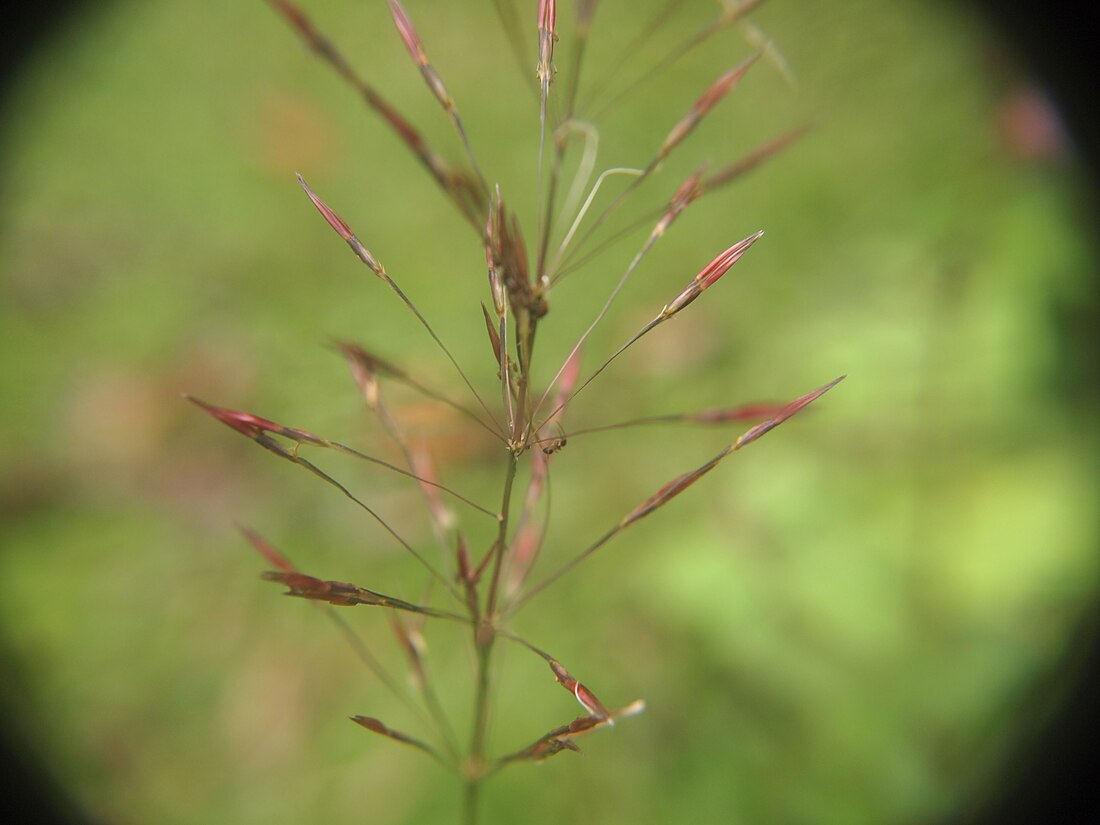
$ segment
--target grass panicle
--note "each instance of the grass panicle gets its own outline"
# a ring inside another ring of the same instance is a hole
[[[620,706],[603,700],[553,656],[512,630],[511,619],[544,592],[640,520],[667,506],[734,453],[756,441],[818,400],[844,376],[784,404],[754,401],[715,409],[626,418],[610,424],[589,423],[592,406],[577,401],[578,396],[632,345],[680,313],[717,284],[763,235],[762,229],[735,242],[713,257],[644,325],[610,354],[596,354],[596,366],[582,379],[582,351],[653,246],[671,231],[679,216],[703,197],[769,160],[805,133],[805,126],[776,136],[747,154],[712,171],[702,164],[672,194],[626,226],[607,227],[627,200],[703,127],[707,114],[731,95],[750,69],[765,54],[774,62],[779,52],[756,29],[745,29],[755,51],[718,76],[665,134],[649,162],[642,167],[609,166],[599,171],[599,120],[652,76],[744,18],[763,0],[724,0],[718,16],[646,66],[649,44],[685,5],[681,0],[664,3],[650,18],[641,21],[623,59],[616,64],[616,76],[580,82],[593,31],[597,0],[572,5],[572,26],[560,20],[554,0],[538,0],[534,20],[525,19],[510,0],[493,1],[514,61],[528,74],[536,99],[529,104],[534,159],[534,257],[529,257],[519,203],[507,198],[476,158],[455,101],[429,56],[408,9],[399,0],[386,0],[399,38],[460,139],[462,161],[456,166],[443,159],[372,84],[368,84],[295,3],[268,0],[312,52],[332,68],[422,163],[484,248],[489,291],[479,301],[489,347],[479,351],[490,358],[499,383],[492,391],[478,386],[412,300],[347,222],[298,175],[296,178],[309,201],[358,259],[402,303],[454,368],[464,402],[355,342],[335,341],[370,417],[394,452],[392,460],[377,457],[344,443],[249,413],[186,397],[213,418],[282,459],[301,467],[365,510],[428,574],[421,596],[403,598],[302,572],[275,546],[250,527],[239,527],[245,538],[270,567],[262,578],[285,587],[285,594],[323,609],[346,639],[355,657],[411,711],[424,730],[406,734],[369,715],[351,715],[360,728],[428,754],[465,786],[460,818],[467,825],[480,821],[482,788],[489,777],[516,763],[542,761],[563,751],[580,751],[575,739],[637,715],[645,706],[641,699]],[[575,436],[648,425],[695,424],[715,428],[741,423],[751,426],[709,459],[671,479],[580,550],[546,545],[553,526],[552,481],[558,455]],[[441,480],[431,453],[415,437],[415,425],[387,402],[389,387],[398,385],[459,412],[470,426],[490,432],[500,450],[499,498],[491,507],[475,501]],[[581,705],[583,715],[495,753],[489,737],[498,638],[544,660],[554,680]],[[547,382],[534,347],[540,326],[553,321],[549,291],[566,276],[609,248],[615,241],[647,223],[652,227],[594,318],[571,346],[552,356],[563,360]],[[365,462],[403,479],[418,491],[439,552],[437,558],[413,546],[350,486],[330,475],[300,453],[308,450],[331,451]],[[467,720],[456,719],[440,700],[445,683],[430,669],[425,646],[436,622],[449,623],[469,635],[473,708]],[[397,679],[345,617],[345,607],[380,608],[401,653],[407,679]],[[626,176],[630,181],[597,213],[591,209],[603,185]],[[467,520],[489,518],[488,537],[480,547],[466,539]],[[566,69],[561,93],[557,92],[557,51]],[[669,291],[686,276],[669,273]],[[617,89],[619,63],[630,68]],[[565,418],[582,417],[581,424],[570,429]],[[470,272],[469,284],[484,276]]]

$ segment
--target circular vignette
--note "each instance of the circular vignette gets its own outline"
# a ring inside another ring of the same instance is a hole
[[[1052,723],[1017,757],[1010,771],[1016,780],[972,822],[1020,823],[1046,820],[1071,821],[1084,818],[1085,812],[1100,813],[1088,770],[1095,760],[1100,719],[1094,699],[1100,687],[1100,648],[1093,623],[1082,628],[1074,660],[1067,665],[1078,670],[1079,676]],[[1057,104],[1092,183],[1093,197],[1100,174],[1100,139],[1092,90],[1085,78],[1092,78],[1091,24],[1098,14],[1090,11],[1088,20],[1055,15],[1033,6],[1007,8],[990,0],[972,0],[1046,87]],[[12,726],[6,726],[0,737],[0,756],[9,777],[9,790],[4,802],[6,810],[24,822],[82,822],[62,787],[32,755],[26,743],[15,737]],[[90,5],[82,0],[46,0],[31,6],[9,23],[8,40],[12,47],[0,57],[0,106],[21,65],[47,37],[73,22]],[[1075,342],[1087,355],[1086,362],[1100,363],[1100,323],[1094,305]]]

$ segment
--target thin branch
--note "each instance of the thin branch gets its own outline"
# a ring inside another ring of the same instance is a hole
[[[657,316],[639,330],[616,351],[545,419],[533,429],[532,434],[537,435],[542,429],[557,413],[565,403],[574,398],[631,346],[651,331],[683,310],[720,279],[763,234],[763,229],[728,248],[711,260],[674,299],[664,306]]]
[[[514,613],[518,608],[575,568],[602,547],[633,524],[666,504],[717,466],[722,460],[751,443],[793,416],[834,387],[847,376],[843,375],[825,385],[792,401],[773,416],[748,430],[708,461],[693,470],[676,477],[624,516],[621,520],[572,559],[529,590],[511,605],[510,612]]]
[[[330,226],[348,245],[360,260],[365,265],[390,288],[413,314],[454,367],[470,391],[499,431],[499,424],[451,352],[419,310],[386,272],[385,268],[358,238],[348,225],[310,188],[301,175],[297,174],[297,180],[314,205]]]
[[[600,119],[645,83],[664,72],[673,64],[714,35],[729,27],[760,6],[765,0],[742,0],[738,3],[733,0],[723,0],[723,9],[718,16],[672,49],[660,60],[605,103],[592,115],[592,119]]]
[[[465,172],[456,171],[427,145],[422,135],[381,95],[352,69],[349,63],[330,41],[317,30],[310,19],[291,0],[268,0],[295,30],[308,47],[332,67],[390,127],[419,160],[467,220],[478,232],[484,215],[484,203],[472,203],[470,196],[471,182]]]
[[[395,25],[401,38],[421,73],[428,87],[449,117],[458,135],[479,183],[482,192],[487,203],[490,190],[475,156],[453,99],[447,90],[440,76],[429,61],[421,39],[410,17],[399,0],[387,0]]]

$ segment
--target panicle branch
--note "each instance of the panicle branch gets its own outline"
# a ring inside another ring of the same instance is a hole
[[[651,248],[664,234],[683,210],[703,193],[698,184],[703,170],[701,168],[690,176],[678,188],[661,218],[651,232],[648,238],[627,268],[596,317],[586,329],[572,349],[561,367],[550,382],[532,413],[532,418],[537,414],[550,391],[573,360],[591,333],[602,320],[634,271]],[[566,400],[570,397],[570,393],[566,393]]]
[[[421,134],[372,86],[362,79],[327,37],[322,35],[301,9],[289,0],[268,0],[300,36],[306,45],[333,68],[391,128],[428,171],[439,186],[469,222],[479,231],[485,212],[485,200],[476,181],[465,172],[454,169],[428,146]]]
[[[558,436],[538,438],[531,443],[538,444],[550,443],[563,439],[571,439],[582,435],[646,425],[683,423],[705,425],[715,425],[738,421],[760,421],[772,417],[783,409],[784,405],[768,402],[760,402],[729,407],[691,412],[649,416],[569,431]]]
[[[666,504],[712,470],[726,457],[751,443],[792,417],[841,382],[846,376],[842,375],[827,384],[788,403],[771,417],[749,429],[703,465],[676,477],[664,485],[659,490],[628,513],[614,526],[570,561],[529,590],[512,604],[512,612],[569,572],[628,527]]]
[[[440,76],[429,61],[421,39],[410,17],[399,0],[387,0],[395,25],[402,40],[420,71],[428,87],[448,115],[463,145],[484,197],[488,198],[489,188],[478,164],[454,101],[447,90]]]
[[[568,400],[574,398],[582,391],[627,349],[655,328],[671,318],[685,308],[721,278],[764,233],[760,230],[725,250],[709,262],[681,292],[670,302],[666,304],[657,316],[637,332],[617,350],[582,384],[570,395]],[[534,436],[538,434],[558,410],[556,409],[534,429]]]
[[[686,115],[677,122],[666,136],[651,161],[642,171],[590,225],[573,250],[574,255],[607,219],[612,215],[661,164],[695,129],[702,120],[732,89],[762,54],[758,52],[717,78],[698,99]],[[569,255],[564,262],[569,263]]]
[[[660,146],[657,157],[662,161],[691,133],[710,110],[727,95],[759,57],[761,53],[757,52],[742,63],[732,68],[716,79],[700,97],[689,112],[673,127]]]
[[[605,115],[642,85],[660,74],[677,61],[718,33],[738,22],[762,4],[765,0],[721,0],[723,8],[716,17],[688,38],[674,47],[662,58],[601,106],[593,117],[598,118]]]
[[[248,413],[215,406],[192,396],[184,396],[218,420],[279,456],[297,463],[303,461],[297,454],[298,446],[305,444],[333,450],[374,464],[433,488],[441,490],[488,516],[496,518],[497,514],[436,481],[350,447],[339,442],[329,440],[297,428],[286,427],[264,418]],[[290,453],[269,438],[268,433],[282,436],[294,442],[295,446]]]
[[[309,471],[362,508],[428,571],[432,577],[419,601],[407,601],[347,582],[321,579],[300,572],[281,552],[248,527],[240,530],[271,567],[262,577],[286,587],[286,595],[312,602],[327,611],[362,660],[436,732],[432,745],[369,716],[351,716],[352,721],[371,732],[421,750],[459,775],[466,785],[465,823],[475,825],[482,780],[514,761],[540,761],[564,750],[579,751],[575,738],[642,711],[643,701],[613,710],[554,657],[507,629],[508,617],[636,522],[668,504],[728,457],[805,409],[842,380],[843,376],[785,404],[763,403],[633,419],[566,432],[562,420],[570,402],[640,338],[681,312],[717,283],[763,234],[761,230],[720,251],[650,320],[581,382],[580,355],[587,340],[648,253],[690,204],[745,174],[798,138],[806,129],[789,131],[710,173],[701,166],[681,183],[666,204],[589,250],[584,247],[597,231],[686,140],[764,54],[784,67],[782,57],[755,28],[746,35],[759,50],[717,77],[669,130],[646,166],[606,168],[588,189],[596,167],[598,134],[594,126],[576,118],[581,71],[597,1],[576,0],[565,95],[550,97],[558,38],[556,0],[537,0],[534,61],[529,32],[508,0],[493,1],[519,64],[534,64],[534,90],[539,100],[534,259],[530,259],[516,212],[482,173],[456,105],[401,0],[385,0],[398,34],[434,98],[449,117],[467,157],[455,170],[429,147],[420,133],[353,68],[292,0],[268,0],[308,47],[349,83],[419,160],[477,233],[484,246],[490,294],[480,307],[500,384],[500,408],[491,409],[434,329],[345,220],[298,177],[298,182],[316,209],[365,266],[395,294],[444,353],[478,404],[466,407],[353,342],[336,342],[367,405],[404,458],[404,468],[337,442],[245,412],[218,407],[188,396],[202,410],[277,456]],[[570,436],[655,423],[691,423],[711,426],[744,421],[753,425],[702,464],[674,477],[620,518],[605,533],[533,586],[528,583],[550,524],[550,466]],[[505,446],[506,465],[498,510],[483,507],[439,482],[431,457],[412,448],[383,400],[382,381],[395,381],[464,414]],[[493,649],[497,635],[524,646],[546,662],[556,682],[577,700],[585,712],[517,751],[495,758],[486,755]],[[652,228],[596,316],[580,336],[535,403],[531,394],[533,350],[540,321],[547,315],[550,286],[644,222]],[[441,570],[429,562],[370,507],[332,477],[298,453],[303,445],[337,452],[378,465],[418,482],[442,553]],[[421,630],[428,618],[456,622],[471,632],[476,668],[469,744],[463,753],[429,673]],[[383,607],[406,661],[414,692],[400,691],[335,607]],[[601,105],[598,112],[608,112],[630,91],[758,7],[764,0],[721,0],[721,12]],[[467,542],[441,492],[496,520],[494,535],[472,560]],[[593,219],[588,215],[604,182],[613,175],[630,175],[631,179]],[[668,0],[642,29],[642,41],[661,28],[683,2]],[[462,606],[459,613],[435,607],[431,595],[437,581]],[[636,39],[614,68],[615,78],[643,50]],[[555,204],[566,167],[574,176],[563,207]],[[583,155],[569,165],[565,156],[576,135],[583,136]],[[548,119],[552,121],[549,174],[543,192]],[[527,479],[522,503],[512,501],[521,479]],[[520,458],[530,451],[530,473],[519,468]],[[551,397],[552,411],[539,421],[541,406]],[[555,220],[566,230],[558,242]],[[599,102],[607,83],[591,98]]]
[[[348,717],[357,724],[372,732],[386,737],[398,742],[412,746],[426,753],[434,759],[447,767],[454,768],[453,760],[444,759],[436,750],[426,743],[394,729],[389,728],[378,719],[360,715]]]
[[[697,183],[697,192],[692,200],[722,188],[754,169],[760,164],[785,148],[808,131],[809,126],[803,126],[781,135],[755,148],[738,160],[721,167],[705,177]],[[573,271],[581,268],[615,243],[657,217],[662,213],[658,209],[641,216],[596,245],[593,249],[557,270],[555,280],[560,280]]]
[[[297,177],[299,183],[314,205],[333,229],[346,241],[357,257],[375,273],[405,305],[413,314],[454,367],[471,393],[486,413],[490,421],[499,428],[493,415],[449,349],[442,341],[433,328],[420,311],[386,272],[382,265],[357,237],[350,228],[320,197],[315,194],[299,173]],[[486,425],[487,430],[493,431],[493,427]],[[499,429],[495,432],[500,436]]]

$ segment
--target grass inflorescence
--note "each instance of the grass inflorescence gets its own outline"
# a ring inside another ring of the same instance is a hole
[[[658,174],[669,155],[682,151],[693,133],[773,47],[766,43],[718,75],[655,144],[650,161],[640,168],[610,167],[596,174],[596,121],[655,75],[717,33],[741,23],[761,0],[725,0],[717,18],[660,56],[648,70],[619,89],[605,78],[594,81],[585,107],[578,105],[581,74],[597,1],[578,0],[566,34],[553,0],[538,0],[534,18],[527,21],[508,0],[494,2],[511,50],[521,64],[535,46],[532,129],[537,130],[536,215],[530,251],[511,196],[492,180],[492,167],[479,160],[454,99],[436,68],[408,10],[397,0],[387,0],[398,35],[453,129],[464,161],[450,164],[389,100],[363,78],[303,9],[288,0],[268,0],[306,44],[346,82],[415,155],[484,251],[486,272],[468,274],[489,281],[480,309],[499,386],[479,388],[430,322],[346,220],[298,175],[298,183],[321,217],[422,328],[453,367],[458,389],[441,390],[415,377],[415,370],[374,355],[357,342],[337,342],[367,407],[401,458],[395,462],[370,455],[352,446],[256,415],[189,397],[200,409],[275,455],[308,471],[363,509],[423,568],[431,586],[420,601],[384,594],[359,584],[323,579],[304,573],[253,528],[241,527],[246,538],[272,568],[262,578],[286,586],[286,595],[312,601],[326,610],[375,677],[405,701],[416,701],[427,731],[412,736],[372,716],[354,715],[350,719],[370,732],[421,751],[454,772],[465,785],[462,821],[476,823],[483,782],[514,763],[541,761],[564,750],[579,750],[576,739],[643,711],[642,700],[604,701],[554,656],[510,629],[511,619],[620,534],[670,502],[731,456],[801,411],[835,386],[843,376],[785,403],[748,403],[704,411],[632,418],[569,430],[565,419],[572,402],[635,343],[683,312],[721,281],[765,234],[759,230],[668,274],[669,300],[620,346],[585,369],[581,358],[589,337],[650,251],[688,208],[788,146],[804,129],[789,131],[712,171],[702,166],[677,186],[669,199],[613,231],[609,224],[624,204],[639,197],[642,183]],[[703,464],[679,474],[619,518],[587,546],[543,554],[548,516],[540,509],[556,454],[574,439],[602,430],[674,422],[746,428]],[[487,432],[498,445],[502,471],[497,502],[481,502],[438,480],[431,459],[411,445],[399,420],[386,404],[384,387],[396,383],[460,412],[471,427]],[[517,646],[546,661],[551,679],[574,696],[583,713],[499,754],[488,751],[493,653],[498,643]],[[539,328],[553,320],[551,293],[554,287],[630,231],[646,224],[652,228],[595,316],[542,386],[534,378]],[[334,451],[402,475],[420,489],[439,551],[420,549],[374,507],[301,453]],[[429,621],[462,625],[473,646],[473,705],[465,737],[440,701],[437,684],[424,663],[424,628]],[[381,664],[338,609],[359,605],[386,610],[405,658],[415,697]],[[489,520],[493,538],[481,548],[470,546],[461,527],[465,519]],[[639,38],[652,38],[679,3],[671,2],[643,24]],[[560,37],[572,45],[566,76],[560,79],[554,59]],[[596,211],[597,195],[627,178],[607,205]],[[565,161],[576,151],[582,156],[574,165]],[[575,169],[574,180],[565,181],[565,169]]]

